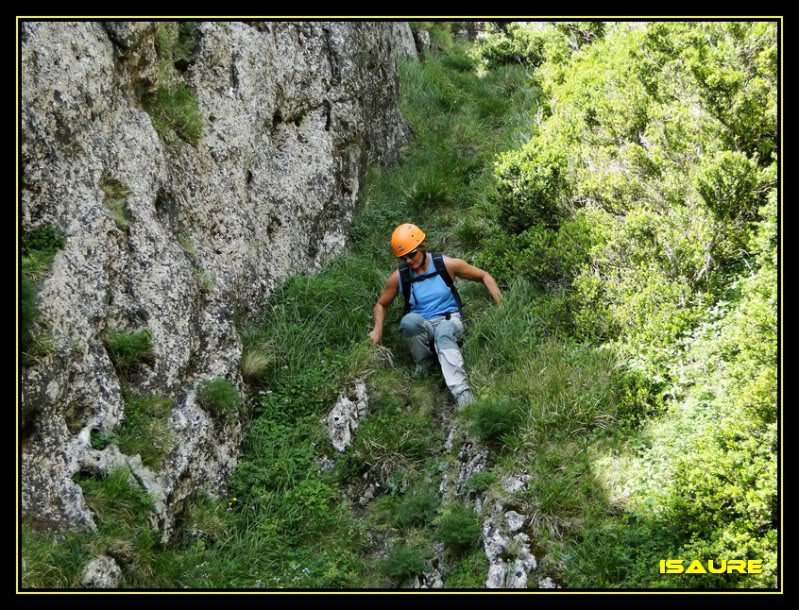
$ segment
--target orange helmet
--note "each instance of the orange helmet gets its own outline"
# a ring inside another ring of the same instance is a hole
[[[391,245],[394,255],[399,257],[411,252],[424,241],[425,235],[423,231],[413,224],[404,224],[397,227],[394,231],[391,238]]]

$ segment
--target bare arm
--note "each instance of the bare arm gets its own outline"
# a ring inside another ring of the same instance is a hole
[[[373,329],[369,335],[374,345],[380,344],[382,338],[383,326],[387,310],[399,291],[399,272],[396,271],[391,274],[386,282],[384,289],[377,302],[374,308],[374,324]]]
[[[467,263],[461,259],[445,257],[445,264],[450,274],[453,278],[461,278],[477,282],[484,284],[491,296],[497,304],[502,304],[503,296],[496,282],[492,276],[485,271]]]

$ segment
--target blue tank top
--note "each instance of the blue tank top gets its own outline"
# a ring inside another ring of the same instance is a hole
[[[458,307],[451,290],[440,275],[436,275],[432,278],[411,283],[411,312],[416,313],[429,320],[451,313],[458,312]],[[427,253],[427,261],[428,269],[426,273],[417,274],[411,269],[411,278],[422,277],[427,277],[436,273],[431,254]]]

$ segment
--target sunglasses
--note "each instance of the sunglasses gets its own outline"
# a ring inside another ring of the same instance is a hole
[[[409,260],[413,260],[416,256],[419,251],[420,250],[416,249],[411,252],[401,256],[402,259]]]

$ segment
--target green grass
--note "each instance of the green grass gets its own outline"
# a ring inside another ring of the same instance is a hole
[[[188,66],[196,41],[196,26],[190,23],[161,22],[157,24],[155,45],[159,60],[159,73],[157,86],[154,91],[145,92],[142,99],[145,110],[151,115],[154,127],[162,138],[168,142],[174,142],[178,138],[196,147],[203,134],[204,120],[195,92],[183,82],[180,73]]]
[[[30,333],[25,339],[23,343],[23,352],[26,364],[37,364],[41,363],[56,353],[56,349],[52,340],[45,331]]]
[[[49,271],[55,257],[65,244],[66,237],[63,229],[59,225],[49,224],[30,229],[23,237],[22,242],[23,253],[22,264],[22,274],[20,278],[20,300],[19,311],[20,333],[20,347],[23,354],[23,362],[28,365],[40,363],[55,352],[55,347],[46,332],[45,325],[39,324],[39,329],[35,328],[39,320],[39,310],[37,302],[37,285]]]
[[[405,479],[418,471],[428,458],[435,453],[443,442],[442,434],[434,428],[432,420],[428,417],[423,417],[413,414],[400,413],[389,415],[374,415],[364,422],[346,459],[352,472],[370,473],[380,481],[388,483],[394,475],[400,475]]]
[[[152,118],[154,127],[165,140],[174,141],[175,136],[195,146],[203,135],[204,121],[196,94],[187,86],[182,84],[174,86],[159,86],[155,92],[146,96],[144,102],[145,108]]]
[[[152,507],[149,497],[135,482],[127,468],[119,468],[100,478],[82,477],[79,481],[87,505],[95,516],[98,527],[97,532],[68,532],[61,538],[55,538],[41,531],[35,523],[23,523],[23,553],[24,565],[22,573],[23,587],[79,588],[83,568],[92,559],[100,555],[107,555],[115,559],[123,570],[123,585],[132,587],[145,586],[152,582],[157,554],[157,533],[150,528],[149,517]]]
[[[40,529],[31,521],[23,521],[22,528],[21,548],[23,561],[23,567],[21,573],[23,588],[65,588],[79,586],[82,568],[89,559],[89,549],[84,536],[70,533],[59,539]]]
[[[30,281],[35,282],[41,280],[48,271],[56,254],[64,247],[66,239],[63,229],[57,225],[49,224],[32,229],[25,234],[22,239],[23,257],[23,271]]]
[[[197,253],[195,245],[192,239],[189,235],[184,234],[180,234],[177,238],[178,243],[185,252],[192,257],[196,257]]]
[[[198,400],[202,407],[217,416],[233,414],[238,411],[241,401],[240,393],[234,384],[222,378],[213,378],[202,383],[198,391]]]
[[[435,538],[457,552],[462,552],[477,545],[481,535],[481,528],[477,516],[471,508],[459,504],[448,507],[437,520]]]
[[[467,488],[472,491],[482,493],[488,490],[497,480],[496,474],[489,472],[479,472],[471,476],[467,482]]]
[[[141,365],[154,366],[154,355],[152,343],[152,333],[147,329],[139,331],[131,332],[124,332],[110,331],[104,337],[104,343],[111,359],[117,371],[123,379],[127,379]]]
[[[121,182],[108,173],[104,173],[100,181],[99,185],[105,196],[105,204],[118,227],[122,230],[126,230],[129,226],[129,222],[127,210],[127,198],[129,194],[129,188]]]
[[[469,416],[472,422],[471,429],[472,433],[484,443],[493,444],[501,443],[502,439],[515,431],[521,422],[521,411],[516,403],[510,401],[487,400],[476,403],[474,407],[469,409]]]
[[[392,550],[388,557],[381,562],[380,569],[383,574],[391,579],[397,584],[422,573],[424,569],[426,562],[424,554],[418,549],[407,547],[400,547]]]
[[[175,435],[169,422],[173,401],[157,395],[143,395],[131,394],[126,399],[125,419],[117,432],[98,439],[99,444],[110,443],[118,445],[119,449],[127,455],[140,455],[144,465],[157,470],[160,466],[163,459],[175,446]]]
[[[406,528],[422,526],[430,524],[436,515],[440,502],[439,496],[436,490],[427,488],[429,489],[422,489],[404,496],[397,509],[396,516],[396,522],[399,528]]]
[[[205,296],[209,296],[213,294],[217,291],[216,285],[212,277],[206,271],[200,270],[195,270],[193,273],[193,279],[196,286],[200,293]]]
[[[446,588],[451,589],[484,589],[489,566],[485,553],[482,549],[476,549],[458,561],[455,567],[449,573],[446,582]]]

